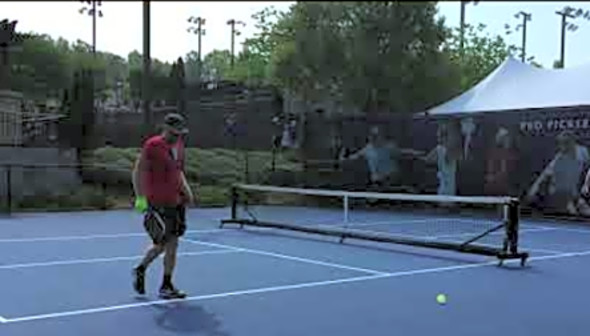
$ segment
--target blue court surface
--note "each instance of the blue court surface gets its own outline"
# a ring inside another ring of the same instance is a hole
[[[566,335],[588,335],[590,328],[588,309],[590,294],[590,229],[578,224],[522,219],[521,248],[532,254],[525,269],[516,260],[498,268],[496,259],[453,252],[363,241],[345,241],[342,245],[334,238],[266,229],[227,227],[219,229],[219,220],[229,216],[229,209],[194,209],[189,212],[189,230],[181,243],[175,283],[190,295],[183,301],[162,301],[156,296],[162,271],[161,260],[156,260],[149,272],[147,281],[148,295],[138,298],[132,290],[130,270],[139,260],[149,242],[143,232],[140,215],[129,211],[28,214],[18,214],[0,220],[0,336],[33,335],[87,336],[96,335],[213,335],[217,336],[408,335],[530,335],[543,336]],[[404,218],[390,218],[401,228],[421,225],[417,217],[403,224]],[[385,221],[361,224],[366,229],[381,230]],[[438,304],[435,298],[441,292],[449,298],[445,305]],[[433,223],[434,219],[421,218],[424,223]],[[286,211],[294,220],[298,213]]]

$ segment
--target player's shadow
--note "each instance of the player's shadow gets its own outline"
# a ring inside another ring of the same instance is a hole
[[[229,336],[229,334],[221,330],[221,323],[213,313],[208,312],[200,306],[186,302],[176,302],[168,304],[157,304],[150,307],[156,312],[154,320],[157,326],[165,330],[176,333],[196,334],[210,336]]]

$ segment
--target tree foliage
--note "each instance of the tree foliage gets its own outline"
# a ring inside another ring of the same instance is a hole
[[[23,42],[22,51],[12,59],[13,64],[12,68],[11,85],[13,89],[26,92],[35,95],[42,93],[55,94],[57,91],[69,88],[71,81],[70,65],[68,55],[63,53],[63,42],[57,45],[48,35],[33,35]]]
[[[444,51],[447,52],[451,60],[461,73],[460,78],[460,90],[463,91],[475,85],[489,74],[510,56],[515,54],[519,49],[513,45],[508,45],[501,36],[491,36],[485,33],[486,25],[482,24],[475,26],[467,24],[464,30],[464,50],[462,55],[460,48],[460,29],[449,29],[447,38],[444,44]]]
[[[408,112],[419,111],[445,100],[480,81],[516,50],[500,37],[486,35],[484,25],[466,27],[464,55],[459,48],[459,30],[446,28],[443,20],[436,20],[436,2],[298,2],[282,13],[271,6],[253,15],[257,32],[245,40],[232,68],[230,50],[215,50],[201,57],[193,50],[172,64],[153,59],[151,63],[150,96],[153,101],[178,101],[184,83],[229,80],[254,85],[271,84],[291,91],[308,100],[332,100],[365,112]],[[14,64],[12,85],[16,89],[35,96],[53,95],[72,87],[73,73],[79,69],[89,69],[93,71],[96,92],[112,93],[123,82],[124,98],[138,101],[141,97],[143,60],[139,51],[133,51],[125,58],[104,52],[92,55],[90,45],[82,41],[71,43],[62,39],[54,40],[45,35],[30,34]]]
[[[439,51],[446,35],[443,22],[435,20],[436,8],[434,2],[414,3],[392,2],[298,2],[292,9],[289,15],[284,15],[276,25],[282,29],[276,36],[279,41],[272,56],[273,73],[279,83],[310,99],[328,96],[367,112],[376,111],[408,112],[420,110],[448,96],[451,85],[448,81],[452,70],[445,54]]]
[[[196,82],[200,79],[199,68],[200,65],[198,52],[194,51],[190,51],[190,52],[186,54],[184,59],[185,71],[185,76],[187,83],[192,83]]]
[[[153,101],[169,100],[170,94],[170,85],[171,81],[169,76],[173,66],[168,63],[164,63],[156,59],[151,59],[150,76],[150,96]],[[143,80],[143,56],[137,51],[132,51],[127,58],[127,63],[129,78],[130,98],[136,101],[141,99]]]
[[[143,64],[142,55],[136,51],[131,52],[126,59],[108,52],[98,52],[93,56],[91,45],[79,40],[72,43],[60,38],[55,40],[46,35],[29,33],[23,43],[21,51],[12,58],[13,62],[11,81],[11,88],[23,92],[31,98],[61,97],[63,91],[71,88],[73,84],[74,73],[82,69],[92,71],[93,75],[95,91],[105,98],[113,93],[118,83],[125,83],[126,91],[126,99],[132,98],[139,99],[141,90],[141,75]],[[156,60],[152,60],[153,84],[156,97],[164,99],[165,94],[158,93],[169,84],[168,76],[172,65]]]
[[[219,50],[215,49],[203,58],[202,73],[203,78],[208,81],[218,81],[223,80],[228,78],[231,67],[231,54],[229,50]]]
[[[220,81],[224,80],[235,81],[251,85],[263,85],[272,83],[272,60],[284,41],[283,35],[285,19],[289,17],[288,13],[279,12],[272,6],[252,15],[258,32],[254,36],[245,40],[242,50],[235,55],[234,68],[231,67],[231,52],[227,50],[221,50],[217,49],[202,57],[201,68],[201,81]],[[184,58],[187,82],[195,82],[199,77],[199,56],[197,52],[191,51]]]

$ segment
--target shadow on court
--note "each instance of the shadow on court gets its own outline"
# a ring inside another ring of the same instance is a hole
[[[169,332],[181,334],[216,336],[231,336],[222,330],[222,324],[215,314],[209,312],[200,305],[196,303],[186,302],[175,302],[167,305],[155,305],[149,306],[154,316],[153,319],[155,326]],[[149,302],[144,298],[137,298],[138,302]]]

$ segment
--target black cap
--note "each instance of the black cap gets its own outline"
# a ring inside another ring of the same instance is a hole
[[[188,129],[186,126],[185,119],[182,115],[175,113],[170,113],[165,116],[164,121],[164,125],[165,125],[171,128],[176,132],[182,134],[186,134],[188,133]]]

